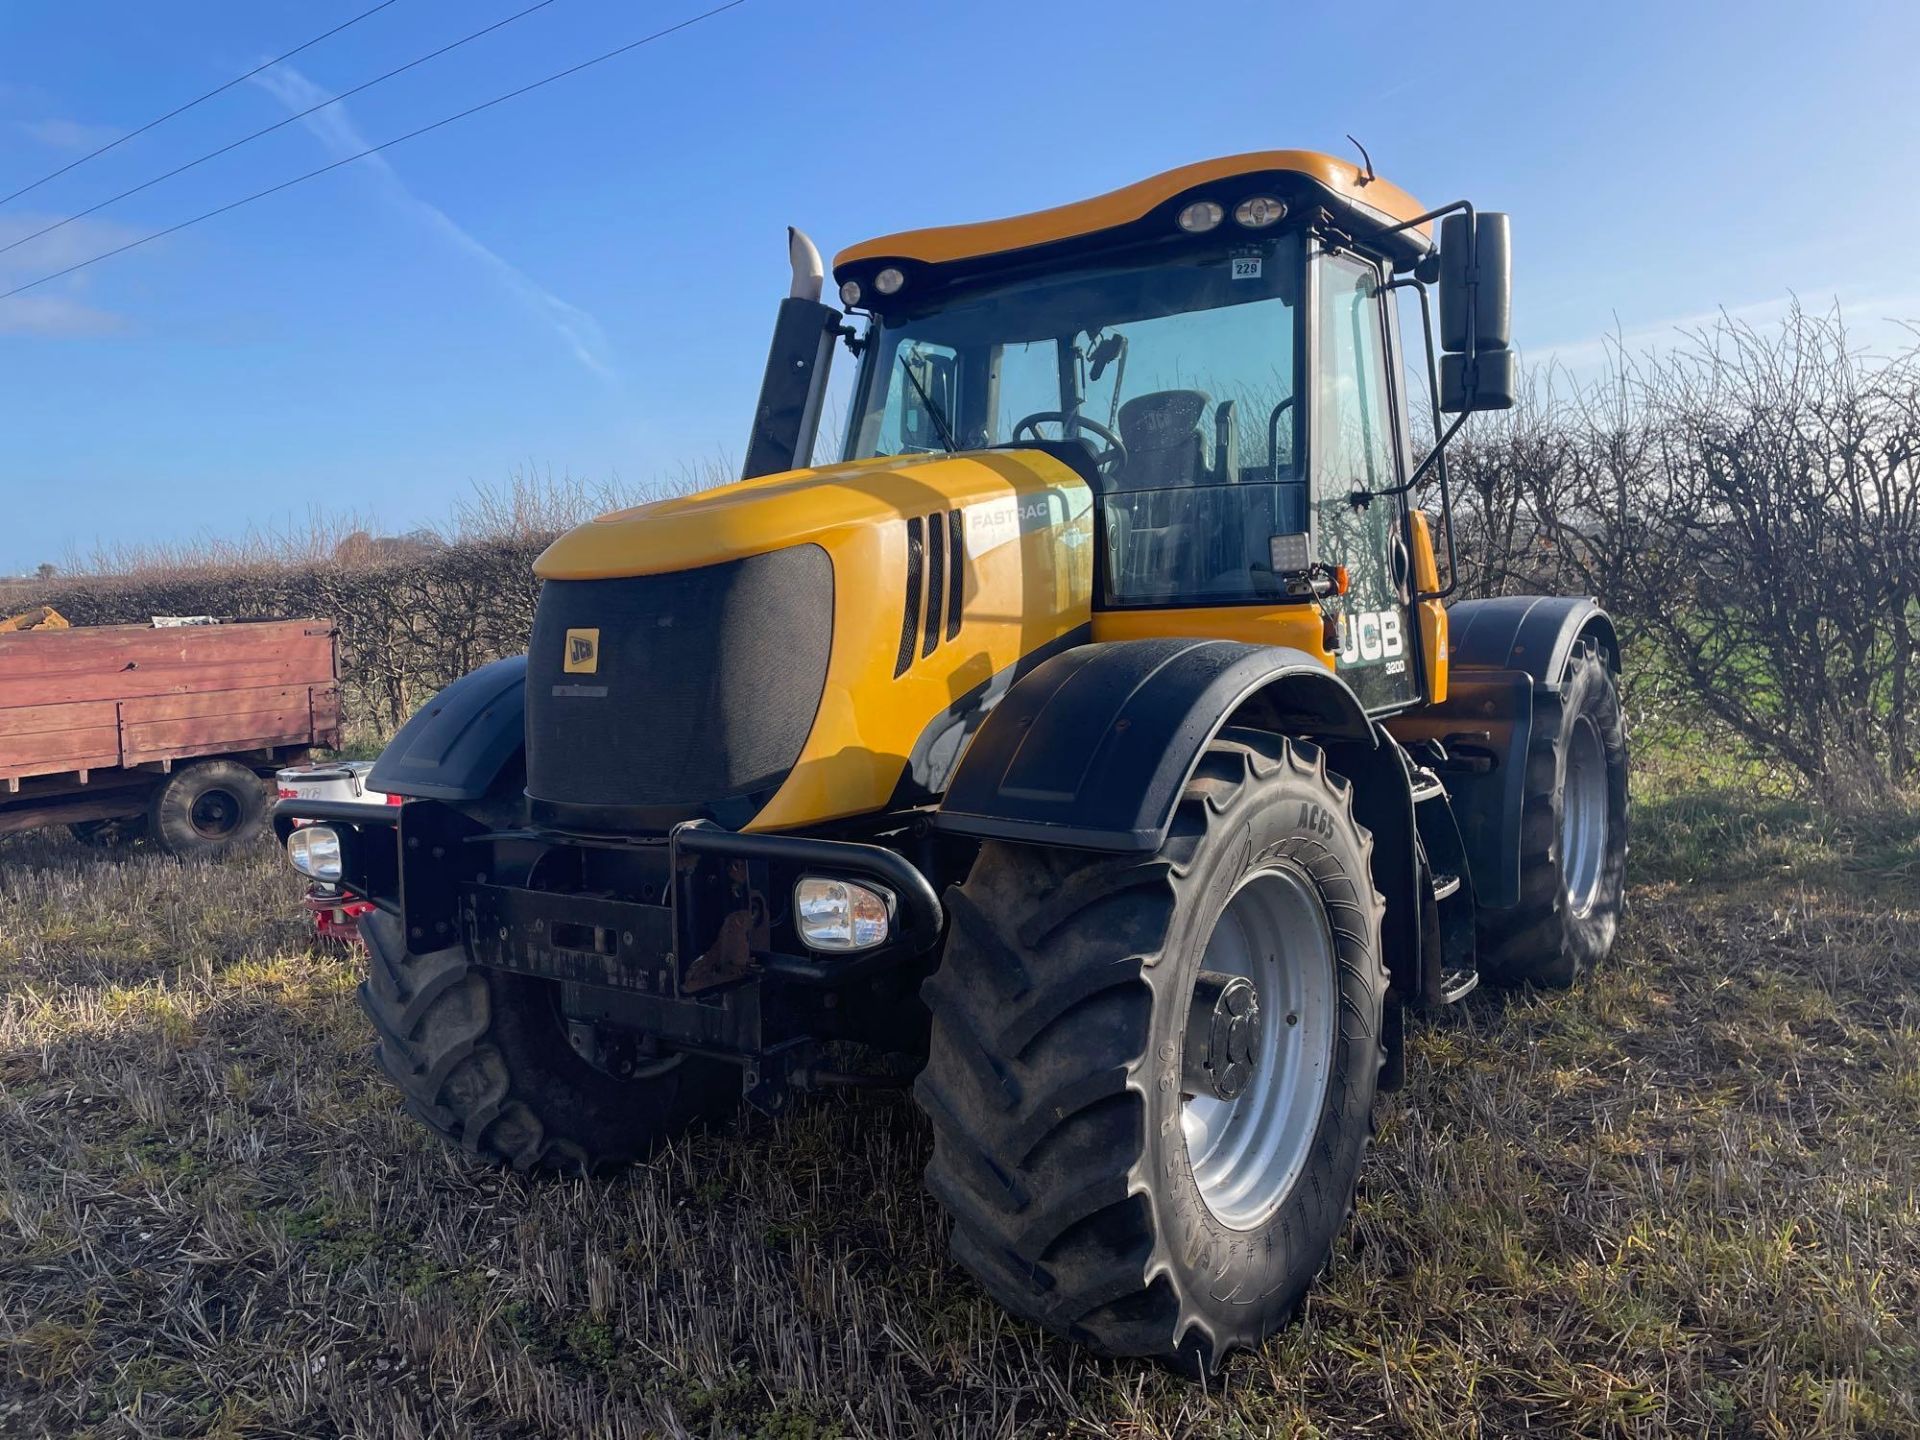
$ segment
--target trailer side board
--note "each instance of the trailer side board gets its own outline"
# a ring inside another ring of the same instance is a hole
[[[315,619],[179,627],[115,626],[0,634],[0,780],[168,762],[197,756],[337,743],[340,718],[333,623]]]

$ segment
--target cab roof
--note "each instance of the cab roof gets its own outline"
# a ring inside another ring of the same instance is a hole
[[[1179,167],[1106,194],[1040,211],[994,220],[921,229],[879,237],[847,248],[834,257],[836,279],[864,276],[879,260],[902,260],[927,265],[986,261],[1048,246],[1132,230],[1158,212],[1173,213],[1197,199],[1219,202],[1230,216],[1240,200],[1282,189],[1317,200],[1356,229],[1355,239],[1424,214],[1427,209],[1403,190],[1347,161],[1306,150],[1265,150],[1206,160]],[[1431,225],[1425,223],[1394,234],[1388,248],[1408,262],[1431,248]]]

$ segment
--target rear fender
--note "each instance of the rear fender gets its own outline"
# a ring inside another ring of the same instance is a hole
[[[1557,693],[1577,648],[1591,643],[1617,674],[1621,651],[1612,618],[1590,597],[1518,596],[1459,602],[1450,608],[1450,687],[1446,702],[1421,708],[1389,721],[1386,728],[1405,746],[1432,739],[1446,748],[1452,760],[1443,775],[1462,839],[1477,904],[1489,908],[1506,908],[1518,903],[1525,770],[1533,733],[1536,690]]]
[[[1620,648],[1612,618],[1590,597],[1544,596],[1513,596],[1459,602],[1448,608],[1450,664],[1455,673],[1464,668],[1520,671],[1545,684],[1560,685],[1577,642],[1591,637],[1616,675],[1620,667]]]

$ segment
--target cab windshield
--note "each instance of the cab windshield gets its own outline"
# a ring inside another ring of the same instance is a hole
[[[1251,239],[1243,232],[1218,243],[1104,268],[1052,274],[972,291],[935,309],[877,319],[849,426],[848,460],[1068,440],[1083,443],[1097,467],[1105,523],[1107,603],[1133,604],[1261,598],[1281,593],[1270,568],[1271,536],[1306,531],[1308,502],[1298,440],[1299,300],[1303,271],[1298,233]]]

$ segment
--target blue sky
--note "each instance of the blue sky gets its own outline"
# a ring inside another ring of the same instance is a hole
[[[442,516],[460,495],[524,467],[636,484],[718,454],[740,455],[774,304],[785,288],[784,225],[801,224],[827,252],[884,230],[1016,212],[1094,193],[1196,158],[1275,145],[1347,151],[1347,131],[1366,141],[1379,171],[1433,204],[1464,196],[1514,214],[1518,341],[1529,356],[1590,365],[1607,331],[1652,346],[1721,306],[1763,322],[1795,291],[1810,304],[1840,300],[1867,343],[1891,344],[1894,319],[1920,319],[1920,283],[1906,262],[1920,218],[1920,108],[1911,101],[1920,7],[1909,3],[1403,6],[974,0],[968,4],[748,2],[737,9],[577,77],[0,305],[0,573],[116,542],[232,535],[322,508],[371,514],[392,531]],[[98,0],[84,6],[19,1],[0,9],[0,195],[367,7],[373,0],[214,0],[189,6]],[[323,163],[701,11],[705,0],[559,0],[493,36],[0,258],[0,290]],[[1,244],[523,7],[529,0],[399,0],[374,18],[0,209]]]

